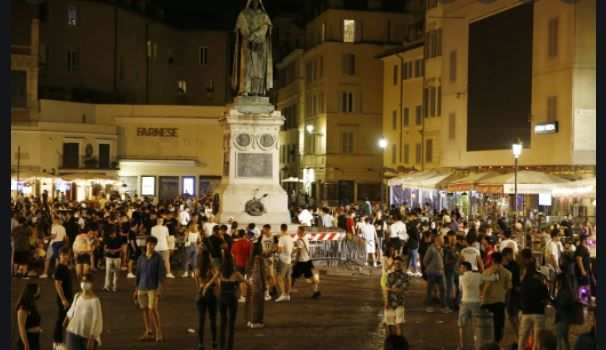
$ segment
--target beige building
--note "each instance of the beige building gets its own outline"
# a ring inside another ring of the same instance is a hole
[[[304,180],[308,192],[317,202],[325,201],[331,204],[350,202],[368,197],[372,200],[380,200],[382,170],[381,149],[376,145],[382,134],[381,123],[382,116],[383,66],[375,57],[388,48],[398,46],[404,39],[413,17],[403,13],[375,11],[357,11],[327,8],[305,25],[305,49],[293,52],[278,64],[278,75],[286,77],[280,80],[277,102],[279,108],[287,115],[289,106],[295,112],[296,127],[290,127],[282,133],[282,142],[286,145],[296,145],[299,157],[286,158],[281,167],[289,169],[288,176],[295,175],[288,163],[296,163],[298,177]]]

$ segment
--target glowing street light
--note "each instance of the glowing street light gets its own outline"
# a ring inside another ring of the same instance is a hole
[[[384,138],[380,138],[378,142],[378,146],[383,149],[385,149],[387,147],[388,143],[388,141]]]
[[[518,205],[518,167],[518,160],[522,153],[523,147],[522,143],[519,139],[518,142],[512,145],[512,151],[514,158],[514,225],[516,221],[517,223]]]
[[[309,123],[306,127],[307,132],[311,134],[313,133],[315,128],[314,127],[314,126],[310,124]]]

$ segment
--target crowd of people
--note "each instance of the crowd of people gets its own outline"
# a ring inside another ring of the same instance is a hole
[[[53,338],[53,349],[93,349],[100,345],[103,328],[102,299],[93,292],[94,274],[104,269],[103,293],[114,293],[121,289],[119,275],[125,274],[128,279],[134,279],[133,300],[141,311],[144,329],[139,341],[164,342],[158,302],[165,289],[165,280],[176,278],[173,271],[182,270],[181,278],[194,278],[197,296],[199,349],[233,349],[235,325],[239,304],[243,304],[248,328],[264,328],[264,302],[290,302],[295,280],[303,278],[313,286],[312,299],[320,298],[320,277],[312,262],[304,226],[298,227],[296,235],[291,235],[286,224],[281,225],[279,234],[273,233],[270,224],[258,228],[254,223],[244,227],[235,222],[224,224],[215,223],[211,202],[205,199],[181,198],[162,204],[147,199],[99,201],[85,203],[65,202],[50,203],[46,198],[36,199],[22,198],[12,203],[11,238],[13,273],[15,278],[30,280],[52,278],[57,300],[57,315]],[[41,294],[38,283],[27,282],[16,306],[19,349],[34,350],[40,348],[40,315],[35,302]],[[210,324],[210,342],[204,339],[207,320]],[[79,281],[80,290],[76,292],[74,281]],[[176,254],[177,246],[181,247],[182,254]]]
[[[507,319],[517,340],[513,346],[518,349],[551,349],[542,345],[552,341],[558,349],[572,349],[569,343],[569,326],[583,322],[584,310],[595,310],[596,275],[589,247],[594,244],[595,228],[586,221],[573,223],[570,218],[550,225],[520,220],[510,222],[505,218],[464,218],[458,210],[434,212],[431,208],[385,207],[365,201],[358,204],[333,208],[292,208],[292,218],[299,226],[293,237],[285,224],[273,233],[271,226],[241,225],[235,222],[215,223],[212,199],[180,198],[165,204],[143,199],[86,202],[50,202],[44,197],[39,199],[22,198],[12,203],[11,236],[13,271],[15,278],[54,278],[58,314],[53,338],[55,349],[86,349],[100,345],[103,326],[101,299],[93,291],[93,274],[100,270],[105,272],[103,291],[111,294],[119,289],[120,273],[136,281],[132,298],[140,308],[143,321],[142,341],[164,341],[158,305],[166,280],[175,278],[174,271],[180,270],[182,278],[194,278],[197,294],[199,349],[205,349],[205,323],[210,322],[210,348],[232,349],[238,304],[244,304],[248,328],[264,327],[264,302],[289,302],[295,279],[303,277],[313,286],[312,298],[320,298],[319,273],[314,267],[306,232],[312,227],[341,230],[346,236],[339,244],[340,254],[346,257],[361,256],[364,265],[380,270],[384,304],[384,322],[388,336],[386,342],[400,342],[404,332],[406,291],[412,278],[426,280],[426,312],[458,312],[459,348],[466,346],[464,332],[472,319],[485,311],[492,317],[494,344],[501,345]],[[38,349],[40,316],[36,309],[36,298],[41,293],[37,283],[28,283],[17,304],[20,349]],[[591,332],[578,337],[576,349],[589,349],[596,332],[594,326]],[[555,323],[552,330],[546,330],[545,314],[548,307],[555,308]],[[80,292],[74,293],[72,273],[80,283]],[[175,254],[179,245],[182,254]]]

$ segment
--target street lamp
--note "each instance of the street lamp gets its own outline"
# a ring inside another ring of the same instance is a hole
[[[384,138],[382,138],[378,140],[378,146],[383,149],[387,149],[386,148],[388,144],[388,141]]]
[[[518,179],[517,181],[518,173],[518,160],[522,152],[523,148],[522,142],[518,140],[518,142],[512,145],[512,150],[514,158],[514,225],[517,219],[518,207],[518,203],[517,199],[518,191]]]
[[[314,125],[310,124],[309,123],[306,127],[307,132],[310,134],[312,134],[313,133],[315,128],[314,129]]]

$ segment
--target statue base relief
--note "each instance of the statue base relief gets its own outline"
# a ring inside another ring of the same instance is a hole
[[[217,214],[217,222],[225,223],[232,219],[244,227],[250,223],[254,223],[258,226],[269,224],[278,228],[280,224],[290,224],[291,220],[288,208],[288,195],[279,183],[279,133],[285,117],[269,103],[269,98],[254,96],[240,96],[235,98],[234,103],[228,106],[224,117],[220,120],[224,129],[224,167],[222,180],[216,191],[219,201],[219,210]]]

